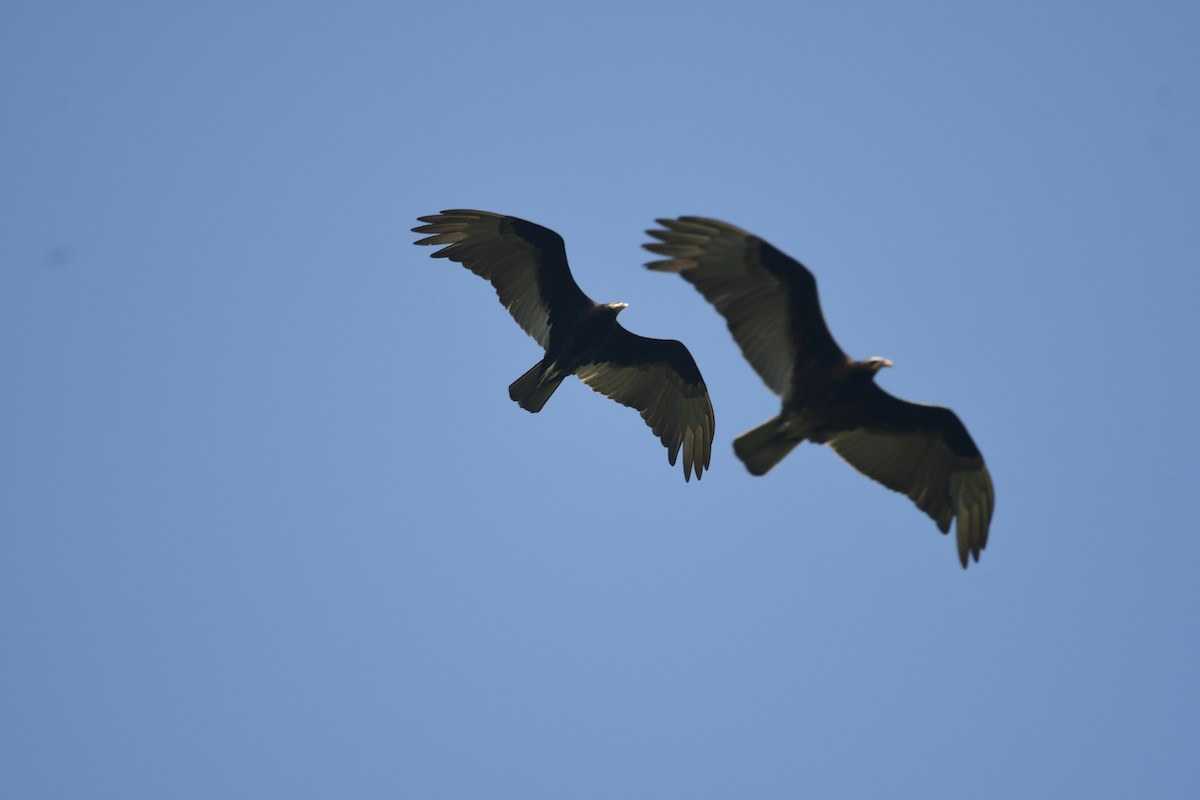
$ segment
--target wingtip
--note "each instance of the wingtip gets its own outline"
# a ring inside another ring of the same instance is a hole
[[[956,525],[956,536],[959,559],[963,568],[967,569],[971,561],[979,563],[982,551],[986,549],[991,509],[986,506],[982,508],[971,507],[960,509]]]
[[[684,461],[683,465],[685,480],[689,482],[693,473],[698,481],[702,480],[703,474],[710,468],[711,448],[711,438],[707,436],[704,428],[695,428],[689,427],[683,437],[681,443],[677,445],[674,454],[668,446],[669,461],[673,466],[675,461],[672,456],[682,450]]]

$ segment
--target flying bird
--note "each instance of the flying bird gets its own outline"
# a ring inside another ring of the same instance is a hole
[[[556,232],[519,218],[472,210],[450,210],[418,219],[425,224],[412,229],[414,233],[429,234],[416,245],[445,245],[431,256],[451,259],[491,282],[501,301],[522,329],[544,348],[546,356],[509,386],[509,397],[529,412],[538,413],[565,378],[574,374],[593,390],[637,411],[668,450],[669,464],[674,465],[682,448],[685,480],[694,472],[698,480],[709,466],[715,425],[714,413],[704,381],[688,349],[678,341],[644,337],[627,331],[616,319],[627,303],[596,304],[581,291],[570,273],[563,240]]]
[[[815,278],[803,265],[760,238],[730,224],[707,218],[687,216],[656,220],[664,229],[646,231],[658,241],[642,245],[647,250],[667,258],[646,264],[651,270],[680,273],[722,314],[740,350],[768,387],[782,398],[781,414],[735,438],[734,451],[753,475],[764,475],[802,441],[827,444],[844,460],[870,478],[908,497],[946,533],[957,516],[957,550],[963,568],[985,548],[995,500],[993,485],[981,453],[957,415],[948,408],[909,402],[892,396],[875,383],[876,374],[893,362],[878,357],[856,362],[839,348],[826,326],[819,303]]]

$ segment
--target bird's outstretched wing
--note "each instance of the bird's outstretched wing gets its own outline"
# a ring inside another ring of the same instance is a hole
[[[983,458],[965,427],[954,412],[947,408],[913,403],[899,399],[873,384],[849,419],[852,426],[831,436],[827,442],[844,460],[869,477],[907,496],[935,521],[942,532],[947,533],[953,518],[957,517],[957,543],[960,560],[966,568],[969,555],[977,561],[986,544],[995,501],[994,488]]]
[[[552,230],[518,218],[473,210],[448,210],[441,213],[418,218],[424,225],[413,228],[414,233],[431,234],[414,243],[420,245],[447,245],[430,255],[436,258],[448,258],[461,264],[492,283],[502,303],[521,327],[543,347],[549,347],[549,330],[558,321],[574,319],[583,310],[595,304],[578,288],[569,270],[563,239]]]
[[[833,365],[845,363],[846,357],[828,330],[820,308],[815,278],[804,266],[760,238],[730,224],[707,218],[687,216],[676,219],[658,219],[664,229],[646,231],[661,242],[644,243],[643,248],[668,258],[646,264],[652,270],[677,273],[694,285],[727,321],[728,328],[749,362],[770,389],[783,397],[796,382],[803,386],[806,373],[822,374]]]
[[[637,409],[647,424],[667,448],[669,461],[673,466],[682,447],[685,479],[689,480],[692,472],[700,479],[704,470],[709,467],[715,424],[714,413],[704,381],[689,350],[679,341],[649,338],[634,334],[618,326],[614,334],[597,354],[597,361],[577,369],[576,375],[591,388],[624,405]]]

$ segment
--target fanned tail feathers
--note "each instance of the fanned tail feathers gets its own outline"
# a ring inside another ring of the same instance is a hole
[[[524,409],[532,413],[539,412],[567,375],[555,372],[551,375],[544,360],[534,366],[510,385],[509,390],[510,398],[516,402]]]
[[[783,434],[782,417],[777,416],[739,436],[734,440],[734,449],[736,454],[744,463],[749,472],[757,476],[764,475],[777,464],[801,442],[802,438]]]

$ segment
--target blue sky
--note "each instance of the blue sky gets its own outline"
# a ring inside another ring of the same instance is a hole
[[[421,798],[1191,796],[1197,783],[1197,529],[1193,517],[1200,184],[1199,9],[1190,3],[822,3],[623,3],[291,4],[5,3],[0,13],[0,375],[0,795],[16,798],[408,797]],[[947,538],[907,501],[858,475],[826,449],[804,445],[764,479],[749,476],[729,442],[779,409],[710,308],[683,280],[643,270],[645,231],[657,216],[713,215],[758,233],[814,270],[831,330],[849,354],[893,359],[880,384],[900,397],[954,407],[987,457],[998,496],[988,551],[964,573]],[[597,301],[628,301],[621,321],[638,334],[683,339],[706,376],[718,418],[711,472],[688,484],[635,414],[569,381],[537,416],[508,401],[506,386],[540,357],[482,280],[410,243],[416,216],[459,206],[520,215],[561,233],[581,288]]]

